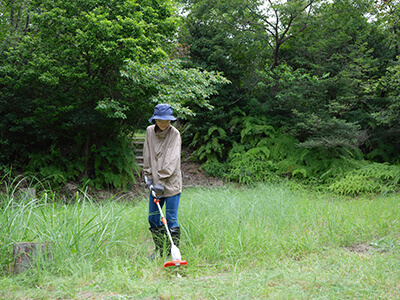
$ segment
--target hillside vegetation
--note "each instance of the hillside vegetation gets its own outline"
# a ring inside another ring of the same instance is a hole
[[[248,185],[290,179],[348,196],[371,192],[391,192],[399,189],[400,128],[399,83],[399,1],[346,0],[333,2],[324,0],[290,1],[222,0],[170,1],[126,0],[104,1],[36,1],[18,0],[0,2],[0,164],[2,175],[33,176],[51,183],[54,190],[61,189],[68,183],[100,189],[128,190],[140,172],[132,142],[132,135],[143,133],[156,103],[170,103],[179,119],[176,125],[181,132],[184,145],[194,152],[192,159],[200,163],[206,173],[229,182],[237,182]]]

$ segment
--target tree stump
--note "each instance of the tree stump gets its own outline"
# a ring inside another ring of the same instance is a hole
[[[22,199],[26,201],[32,201],[36,199],[36,188],[21,188],[19,192]]]
[[[51,249],[47,243],[27,242],[17,243],[13,244],[14,271],[14,273],[18,274],[24,272],[33,267],[36,267],[36,262],[39,253],[43,258],[48,259],[52,257]]]

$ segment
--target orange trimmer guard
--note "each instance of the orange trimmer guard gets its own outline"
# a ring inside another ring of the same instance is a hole
[[[167,267],[176,266],[187,265],[187,261],[182,260],[179,260],[175,261],[171,261],[165,262],[163,266],[164,268]]]

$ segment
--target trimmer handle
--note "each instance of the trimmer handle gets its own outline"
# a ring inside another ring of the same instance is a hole
[[[152,198],[158,199],[164,196],[164,186],[160,184],[155,184],[157,185],[152,185],[149,187],[151,194],[154,197]]]

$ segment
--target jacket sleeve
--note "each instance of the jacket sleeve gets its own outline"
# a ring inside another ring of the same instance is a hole
[[[148,127],[146,131],[144,146],[143,147],[143,172],[147,179],[153,179],[151,164],[150,144],[149,144],[151,139],[150,136],[150,130]]]
[[[174,175],[177,169],[180,169],[179,164],[180,166],[181,144],[181,138],[179,133],[177,130],[171,138],[170,142],[168,144],[167,153],[166,151],[165,159],[162,166],[158,171],[159,183],[165,185],[167,180],[173,175]]]

